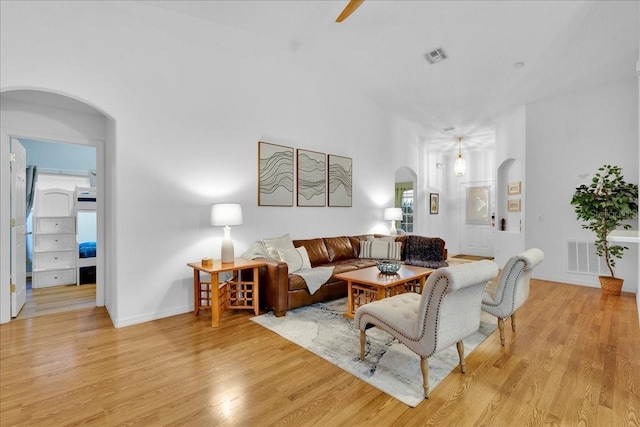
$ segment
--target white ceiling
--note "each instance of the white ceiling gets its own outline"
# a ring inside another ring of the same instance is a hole
[[[467,149],[492,143],[495,124],[519,106],[553,95],[598,86],[604,83],[634,78],[639,57],[639,1],[410,1],[366,0],[343,24],[334,21],[348,1],[298,1],[218,1],[142,1],[142,3],[225,25],[237,27],[282,41],[295,53],[321,59],[329,74],[337,75],[376,102],[419,126],[419,133],[428,143],[457,149],[457,136],[463,136]],[[424,53],[441,46],[450,57],[446,60],[431,66],[424,58]],[[515,69],[513,64],[520,61],[526,63],[522,69]],[[454,131],[444,132],[446,127],[455,127]]]
[[[293,51],[307,50],[366,94],[409,120],[420,124],[422,137],[429,142],[456,145],[457,135],[465,136],[465,142],[478,145],[491,141],[496,122],[519,106],[557,93],[577,90],[635,77],[639,49],[639,10],[637,1],[399,1],[367,0],[343,23],[334,23],[346,1],[151,1],[145,3],[195,17],[256,32],[287,42]],[[447,52],[450,58],[432,66],[424,59],[424,53],[440,47]],[[526,63],[522,69],[515,69],[513,64],[520,61]],[[446,127],[455,127],[454,131],[444,132]]]

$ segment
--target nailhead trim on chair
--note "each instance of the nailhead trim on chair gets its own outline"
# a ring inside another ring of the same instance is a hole
[[[521,264],[521,268],[517,270],[517,274],[515,280],[516,285],[520,277],[524,271],[526,264],[524,260],[517,260],[515,264]],[[505,282],[505,289],[510,282],[511,276],[514,272],[515,266],[509,269],[507,273],[507,278]],[[517,288],[518,287],[514,286],[513,298],[511,304],[511,312],[513,313],[515,310],[515,298],[517,294]],[[503,299],[502,298],[499,302],[492,304],[483,303],[484,305],[492,307],[497,307],[502,303]],[[504,291],[500,297],[504,298]]]
[[[441,287],[441,291],[438,300],[438,305],[436,308],[436,320],[434,328],[437,331],[441,302],[449,287],[450,283],[447,277],[439,277],[434,283],[430,291],[426,313],[429,313],[432,308],[430,306],[433,300],[432,297],[441,281],[446,281],[445,285]],[[423,338],[427,331],[426,323],[427,317],[425,314],[422,326],[422,334],[416,339],[408,337],[396,328],[376,317],[370,314],[369,315],[377,319],[381,325],[383,324],[409,341],[416,342],[420,341]],[[435,351],[438,347],[437,334],[435,334],[434,346],[434,351],[427,355],[415,354],[429,358],[437,351]],[[368,322],[365,326],[365,330],[374,325]],[[423,294],[420,298],[426,298]]]

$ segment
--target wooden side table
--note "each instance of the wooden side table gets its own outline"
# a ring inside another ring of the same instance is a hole
[[[214,260],[212,266],[203,266],[201,262],[193,262],[186,264],[193,269],[194,299],[194,315],[198,316],[200,309],[211,308],[212,327],[218,327],[221,313],[225,308],[241,309],[253,309],[255,314],[259,315],[259,268],[265,266],[265,263],[236,257],[233,263],[223,263],[219,260]],[[243,270],[253,270],[253,276],[251,281],[240,280],[239,272]],[[224,272],[231,272],[233,278],[219,285],[219,274]],[[202,281],[200,272],[211,274],[211,281]],[[203,298],[208,304],[203,304]]]

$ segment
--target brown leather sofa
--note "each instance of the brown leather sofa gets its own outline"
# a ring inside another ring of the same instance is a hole
[[[284,316],[287,310],[323,301],[331,300],[347,296],[347,286],[346,281],[335,279],[336,274],[377,265],[378,259],[369,259],[359,258],[360,248],[360,242],[375,237],[383,237],[375,235],[327,237],[292,241],[295,247],[304,246],[308,254],[312,267],[327,266],[334,267],[333,276],[312,295],[308,289],[306,283],[302,277],[296,274],[289,274],[287,263],[267,258],[259,258],[266,263],[266,268],[260,268],[260,286],[264,293],[260,296],[268,310],[272,310],[277,317]],[[444,240],[437,238],[425,238],[434,240],[440,250],[438,257],[446,266],[446,252]],[[406,259],[407,235],[399,235],[394,239],[402,243],[402,261]]]

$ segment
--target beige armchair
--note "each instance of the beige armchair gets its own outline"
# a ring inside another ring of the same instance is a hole
[[[501,344],[504,346],[505,342],[504,327],[504,320],[511,317],[512,331],[516,331],[516,310],[528,299],[530,288],[530,279],[532,269],[540,263],[544,258],[544,253],[539,249],[533,248],[524,252],[509,259],[503,269],[499,279],[488,283],[483,295],[482,304],[482,310],[498,318],[498,326],[500,333]]]
[[[482,293],[487,281],[496,277],[498,273],[498,266],[491,261],[482,261],[437,269],[428,278],[422,295],[409,292],[363,305],[356,310],[354,320],[355,327],[360,330],[360,359],[364,361],[366,337],[366,329],[375,326],[389,333],[414,352],[419,355],[423,380],[424,396],[428,399],[428,357],[456,343],[459,355],[461,372],[465,372],[463,339],[479,329],[480,321]]]

